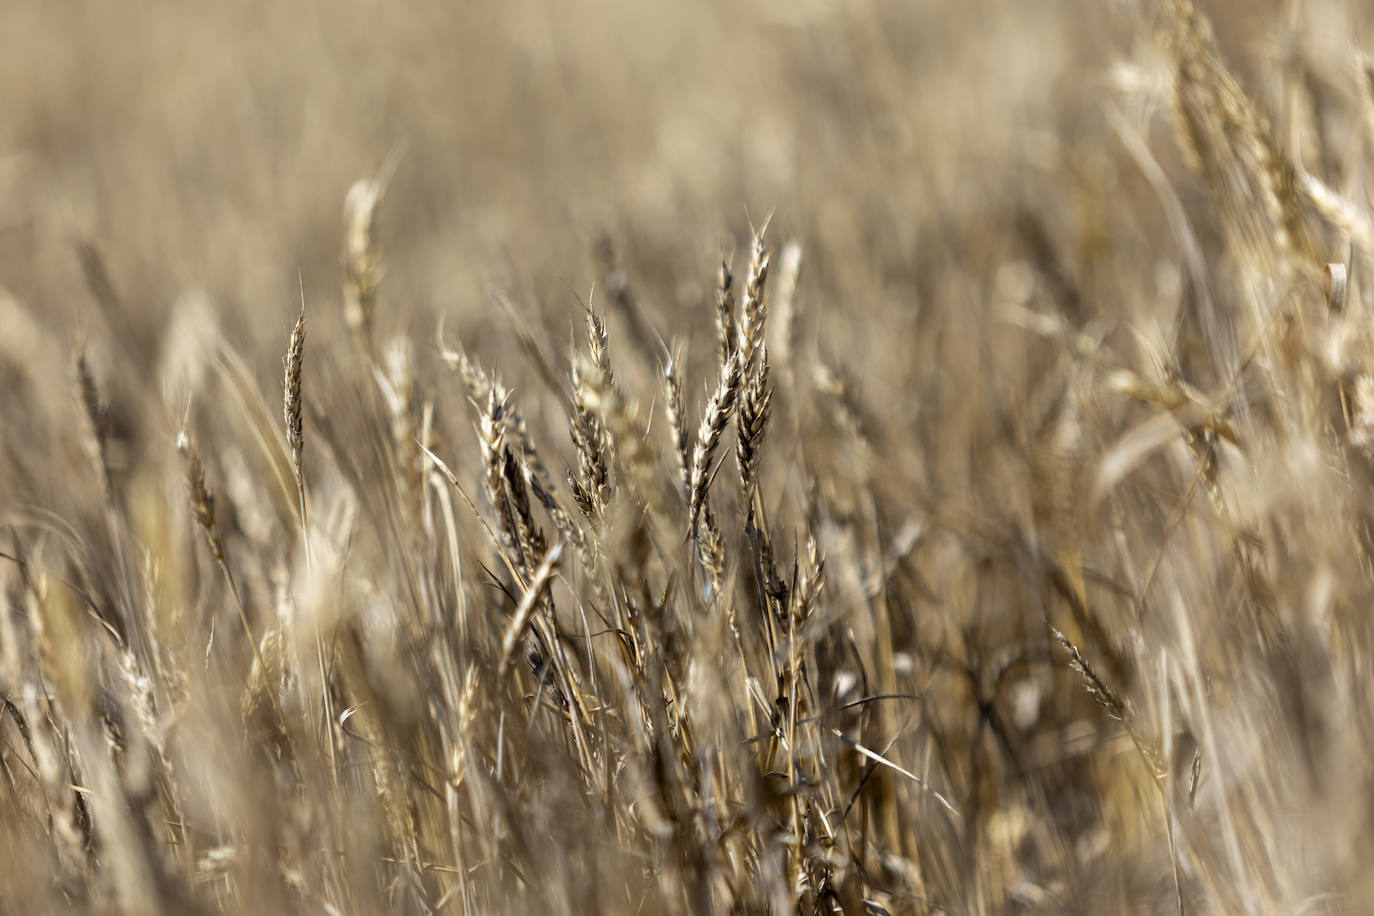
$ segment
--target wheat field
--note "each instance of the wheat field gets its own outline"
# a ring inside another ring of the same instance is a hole
[[[480,4],[8,0],[0,10],[0,914],[1374,913],[1374,316],[1363,292],[1374,252],[1374,30],[1359,0],[1120,0],[1110,3],[530,0]]]

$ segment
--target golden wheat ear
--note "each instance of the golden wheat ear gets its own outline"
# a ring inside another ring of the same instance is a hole
[[[284,361],[283,394],[283,422],[297,491],[298,505],[302,529],[306,528],[307,516],[303,459],[305,442],[302,409],[302,381],[305,340],[305,324],[304,301],[301,312],[293,327]]]

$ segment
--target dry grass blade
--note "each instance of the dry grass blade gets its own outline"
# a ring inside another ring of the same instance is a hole
[[[244,635],[251,647],[255,665],[262,672],[271,670],[261,651],[259,641],[254,635],[241,594],[228,565],[218,519],[214,494],[206,484],[203,465],[196,447],[186,432],[182,431],[178,436],[176,445],[182,459],[186,490],[193,518],[203,533],[233,598]],[[291,730],[275,689],[266,689],[266,693],[274,710],[283,741],[288,741]]]
[[[1105,684],[1072,641],[1059,630],[1051,626],[1051,633],[1056,639],[1070,654],[1070,663],[1074,670],[1082,677],[1085,688],[1106,710],[1113,718],[1124,720],[1126,716],[1125,706],[1113,691]]]
[[[508,672],[520,640],[541,600],[542,595],[549,585],[559,562],[562,552],[562,543],[556,543],[547,553],[531,577],[527,588],[505,631],[501,644],[501,653],[497,669],[497,680],[503,679]]]
[[[1348,287],[1348,272],[1344,264],[1338,263],[1328,263],[1324,269],[1325,289],[1330,312],[1337,313],[1344,311]]]
[[[490,543],[502,558],[512,575],[518,578],[520,573],[511,560],[509,551],[505,548],[501,535],[494,530],[463,487],[453,470],[441,459],[425,446],[419,445],[421,450],[448,483],[459,495],[475,520],[480,524]]]
[[[849,737],[837,729],[830,727],[829,732],[862,756],[903,776],[910,780],[935,799],[943,808],[956,817],[961,817],[959,810],[943,794],[936,790],[920,777]]]
[[[1105,683],[1071,640],[1059,630],[1050,625],[1051,634],[1070,653],[1070,665],[1079,674],[1088,693],[1102,705],[1109,715],[1122,723],[1155,782],[1159,783],[1168,774],[1159,754],[1139,730],[1136,718],[1127,703]]]

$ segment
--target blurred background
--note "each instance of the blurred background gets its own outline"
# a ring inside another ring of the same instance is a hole
[[[388,3],[353,0],[331,3],[37,2],[10,0],[0,15],[0,282],[42,321],[76,330],[90,302],[74,251],[80,243],[99,249],[142,347],[151,347],[175,300],[190,288],[205,291],[225,332],[253,353],[288,329],[301,277],[320,328],[336,313],[344,193],[353,180],[395,168],[381,216],[388,261],[386,323],[431,325],[436,310],[479,325],[488,309],[484,284],[520,285],[543,307],[575,313],[597,275],[590,253],[600,236],[610,235],[635,273],[647,277],[646,306],[660,316],[699,304],[719,254],[771,214],[777,239],[797,237],[817,254],[807,265],[844,289],[862,271],[866,301],[827,300],[829,314],[915,305],[884,301],[884,272],[894,286],[926,259],[977,264],[1006,211],[1043,209],[1068,176],[1111,180],[1076,151],[1103,128],[1094,103],[1113,55],[1129,50],[1142,14],[1131,4],[960,2],[637,3],[619,2]],[[1257,14],[1238,37],[1253,37]]]

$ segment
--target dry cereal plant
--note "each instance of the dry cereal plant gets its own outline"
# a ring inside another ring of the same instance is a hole
[[[0,6],[0,837],[0,914],[639,914],[1374,913],[1374,261],[1374,9],[1358,0],[1117,0],[1111,3],[519,0],[496,4],[10,0]]]

